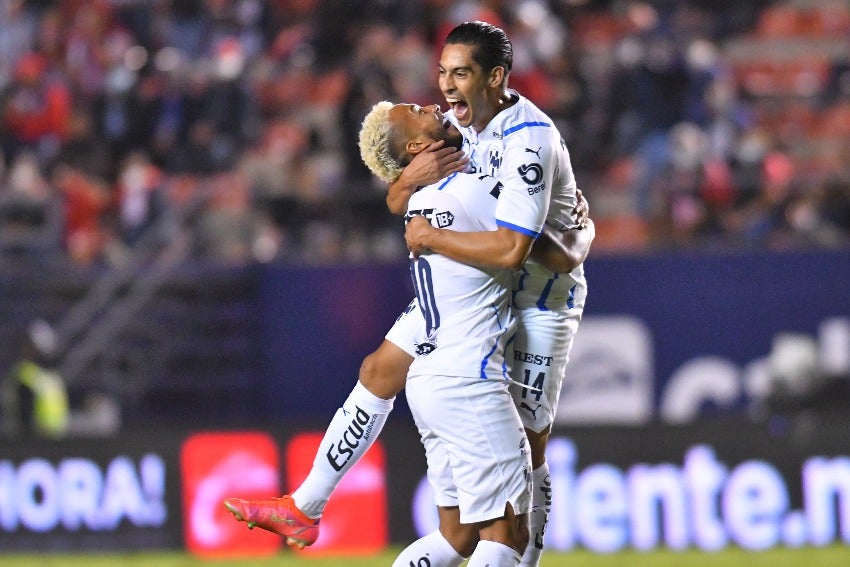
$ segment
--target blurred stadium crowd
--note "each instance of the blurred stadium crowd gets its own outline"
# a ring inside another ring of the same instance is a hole
[[[400,222],[385,210],[383,188],[360,163],[355,140],[361,119],[376,100],[444,103],[436,85],[436,59],[446,31],[462,20],[483,19],[504,27],[514,42],[515,60],[510,82],[555,119],[570,149],[579,184],[589,198],[598,233],[595,250],[603,254],[676,249],[783,249],[850,246],[850,5],[845,0],[773,1],[504,0],[5,0],[0,3],[0,143],[0,254],[67,260],[80,267],[121,264],[146,232],[162,230],[170,211],[191,210],[196,257],[238,264],[255,261],[317,264],[403,258]]]

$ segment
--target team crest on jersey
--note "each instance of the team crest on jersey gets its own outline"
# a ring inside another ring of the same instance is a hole
[[[434,213],[433,219],[436,223],[437,228],[444,228],[448,227],[452,225],[455,217],[450,211],[444,211],[440,212]]]
[[[502,160],[502,156],[500,150],[497,148],[490,148],[489,153],[488,159],[488,163],[489,169],[488,174],[492,176],[496,176],[500,168]]]

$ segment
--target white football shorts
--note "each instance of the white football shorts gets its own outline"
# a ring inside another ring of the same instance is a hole
[[[537,309],[516,310],[518,322],[516,338],[513,344],[514,351],[510,362],[513,383],[510,388],[518,412],[525,427],[531,431],[542,432],[553,424],[565,375],[570,350],[581,319],[583,309],[573,309],[566,311],[541,311]],[[417,345],[425,342],[425,321],[414,298],[384,337],[412,356],[417,357]],[[532,388],[524,388],[518,384],[526,384]]]
[[[425,341],[425,334],[426,324],[420,309],[416,298],[414,298],[397,318],[393,325],[385,336],[385,339],[397,346],[413,357],[417,357],[417,345]]]
[[[535,309],[517,310],[518,326],[511,368],[512,383],[510,390],[521,419],[527,429],[539,433],[547,429],[553,424],[563,383],[570,350],[580,322],[582,310],[573,308],[568,311],[542,311]],[[520,384],[531,386],[524,388]]]
[[[510,503],[517,514],[525,514],[530,512],[530,477],[531,463],[526,436],[508,389],[508,382],[500,380],[421,375],[407,380],[406,396],[425,449],[428,469],[427,476],[434,492],[436,505],[444,507],[459,506],[461,523],[474,523],[498,518],[504,515],[506,504]]]

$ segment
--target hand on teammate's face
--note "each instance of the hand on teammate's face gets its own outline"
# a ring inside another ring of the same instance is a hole
[[[436,182],[452,174],[463,170],[469,160],[463,152],[452,147],[445,147],[442,140],[433,143],[415,157],[405,168],[405,177],[417,186],[425,186]]]

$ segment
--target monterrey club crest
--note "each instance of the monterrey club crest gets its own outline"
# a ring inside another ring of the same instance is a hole
[[[499,148],[490,148],[487,162],[488,164],[488,174],[495,177],[497,175],[501,165],[502,159],[501,153]]]

